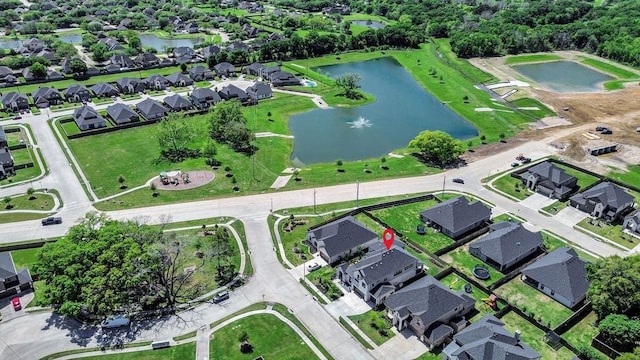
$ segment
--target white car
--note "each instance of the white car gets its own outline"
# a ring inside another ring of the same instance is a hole
[[[312,272],[319,269],[321,267],[318,263],[309,264],[307,268],[308,272]]]
[[[129,319],[123,315],[118,315],[116,316],[107,318],[101,323],[101,327],[104,329],[116,328],[128,326],[130,325],[130,319]]]

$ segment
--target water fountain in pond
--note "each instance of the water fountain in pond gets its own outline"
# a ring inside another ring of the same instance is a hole
[[[372,125],[370,121],[361,116],[357,120],[352,122],[348,122],[348,124],[352,125],[349,127],[354,128],[358,128],[371,127]]]

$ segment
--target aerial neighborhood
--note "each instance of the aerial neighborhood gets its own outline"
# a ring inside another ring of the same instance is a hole
[[[637,55],[640,9],[635,0],[425,1],[296,1],[0,0],[0,360],[49,359],[200,359],[591,360],[640,359],[640,59]]]

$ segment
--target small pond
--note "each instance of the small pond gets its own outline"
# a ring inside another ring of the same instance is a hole
[[[290,117],[290,129],[295,138],[292,160],[297,165],[325,162],[332,162],[338,159],[349,160],[357,160],[384,156],[395,149],[406,147],[411,139],[424,130],[443,130],[455,137],[462,139],[477,136],[477,130],[469,123],[422,88],[405,68],[391,57],[387,57],[367,61],[326,66],[320,68],[322,72],[333,77],[346,73],[357,73],[361,75],[361,89],[376,97],[376,101],[363,106],[346,108],[316,109]]]
[[[155,34],[139,34],[140,39],[143,47],[152,47],[159,52],[164,52],[165,49],[179,47],[193,47],[194,45],[201,44],[205,40],[201,38],[166,39],[157,37]]]
[[[582,65],[576,62],[568,61],[553,61],[555,62],[536,63],[532,64],[514,65],[513,68],[520,73],[543,86],[557,92],[592,92],[602,90],[601,83],[615,79],[610,76]]]
[[[22,46],[22,41],[20,40],[12,39],[4,37],[0,37],[0,49],[16,49]]]
[[[82,35],[80,34],[67,34],[65,35],[59,35],[59,39],[63,42],[71,44],[78,44],[82,43]]]
[[[349,22],[353,23],[351,24],[357,25],[364,26],[368,27],[372,29],[380,29],[385,28],[386,24],[376,21],[370,20],[354,20]]]

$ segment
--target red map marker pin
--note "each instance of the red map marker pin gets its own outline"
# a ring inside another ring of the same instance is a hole
[[[390,249],[393,244],[395,236],[395,235],[392,229],[386,229],[383,233],[383,241],[388,251]]]

